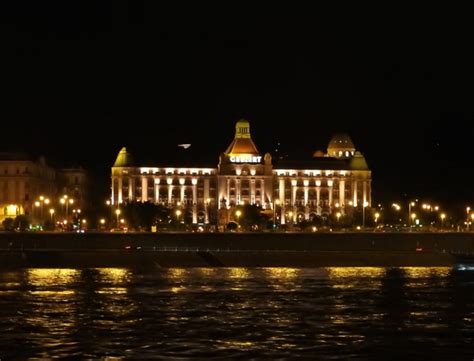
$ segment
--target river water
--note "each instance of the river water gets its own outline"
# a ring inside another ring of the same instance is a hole
[[[455,268],[330,268],[310,269],[264,268],[253,269],[233,268],[131,270],[127,269],[32,269],[0,272],[0,360],[33,358],[93,358],[172,359],[176,358],[225,359],[300,358],[338,360],[354,359],[395,360],[473,360],[474,353],[474,270],[464,267]]]

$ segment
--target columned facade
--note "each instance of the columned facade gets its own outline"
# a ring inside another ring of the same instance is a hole
[[[236,125],[236,131],[234,139],[225,152],[220,155],[218,167],[142,167],[134,164],[131,156],[125,148],[121,150],[112,169],[112,187],[111,191],[112,203],[116,206],[130,201],[152,202],[170,207],[180,207],[190,215],[190,220],[194,224],[219,223],[224,224],[232,219],[232,210],[237,206],[246,204],[257,205],[263,210],[274,214],[279,224],[294,223],[319,217],[328,216],[335,212],[339,212],[343,215],[365,205],[371,207],[371,173],[362,154],[356,151],[351,139],[346,135],[339,135],[332,137],[326,153],[318,151],[313,156],[301,161],[273,160],[269,153],[261,155],[250,136],[250,124],[246,121],[239,121]]]

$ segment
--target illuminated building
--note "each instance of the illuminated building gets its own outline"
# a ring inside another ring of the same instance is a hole
[[[311,219],[318,216],[327,216],[333,213],[345,214],[359,208],[371,205],[371,173],[363,155],[357,151],[350,137],[344,134],[336,135],[330,140],[326,153],[317,150],[308,160],[297,161],[283,160],[273,160],[271,154],[261,154],[251,138],[249,121],[241,120],[237,122],[234,140],[219,158],[218,167],[140,167],[135,164],[130,153],[124,147],[119,153],[112,169],[112,177],[111,198],[114,205],[131,201],[152,202],[167,205],[171,207],[181,206],[189,215],[188,219],[193,223],[209,223],[210,213],[214,210],[220,224],[224,224],[229,221],[232,208],[242,204],[255,204],[267,210],[274,210],[281,224]]]
[[[71,198],[75,196],[79,204],[80,200],[84,198],[86,174],[84,170],[80,168],[56,169],[47,164],[44,157],[35,159],[25,154],[19,153],[0,153],[0,223],[6,218],[14,218],[18,215],[32,215],[35,202],[42,196],[53,201],[59,193],[64,194],[69,194]]]

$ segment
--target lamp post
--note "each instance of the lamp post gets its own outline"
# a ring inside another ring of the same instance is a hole
[[[101,218],[99,222],[100,224],[101,229],[102,231],[105,227],[105,219],[103,218]]]
[[[106,200],[106,202],[105,202],[107,206],[108,207],[110,208],[109,219],[110,224],[112,224],[113,220],[113,209],[112,205],[111,200]]]
[[[42,223],[43,220],[43,208],[44,196],[41,195],[39,198],[40,202],[40,217]]]
[[[69,199],[67,195],[64,195],[60,200],[60,202],[63,207],[65,206],[65,211],[66,209],[65,215],[65,219],[69,218],[68,217],[68,207],[69,203],[70,205],[74,204],[74,199],[70,198]]]
[[[179,210],[176,210],[175,215],[176,213],[177,223],[178,228],[179,226],[179,221],[181,213],[182,213],[181,210],[177,209]]]
[[[338,212],[336,214],[337,221],[337,225],[339,226],[339,222],[341,215],[341,214],[342,213]]]
[[[362,224],[363,228],[365,228],[365,209],[368,205],[368,202],[366,201],[364,202],[363,203],[363,226]]]
[[[416,217],[412,217],[411,212],[411,207],[414,207],[415,206],[415,202],[409,202],[409,206],[408,221],[409,227],[411,227],[412,218],[413,219],[417,217],[415,216]]]
[[[377,225],[378,219],[380,217],[380,213],[376,212],[374,215],[374,220]]]
[[[119,217],[121,213],[121,210],[119,209],[118,208],[115,212],[117,220],[117,228],[121,228],[119,226]]]
[[[441,220],[441,226],[442,230],[444,226],[444,219],[446,218],[446,214],[444,213],[443,212],[440,216]]]
[[[39,201],[35,201],[34,206],[37,208],[41,207],[40,206],[40,202]]]
[[[43,210],[45,203],[47,206],[50,202],[50,200],[42,195],[39,198],[39,200],[35,202],[35,206],[38,207],[40,207],[40,219],[42,223],[44,219],[43,216],[44,215]]]
[[[273,210],[273,229],[276,230],[276,209],[280,202],[278,201],[280,200],[275,200]]]
[[[55,212],[55,210],[54,209],[50,209],[49,211],[51,218],[51,222],[53,222],[53,216]]]
[[[235,213],[235,214],[237,218],[238,229],[240,226],[240,222],[239,220],[242,213],[240,210],[237,210]]]
[[[470,212],[471,208],[469,205],[468,207],[466,207],[467,218],[466,225],[467,231],[469,231],[470,230],[469,217]]]

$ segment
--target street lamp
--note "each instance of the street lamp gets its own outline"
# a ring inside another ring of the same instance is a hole
[[[365,209],[368,205],[368,203],[369,202],[365,201],[363,203],[363,228],[365,228]]]
[[[43,208],[44,204],[48,205],[50,202],[50,200],[41,195],[39,198],[39,201],[36,201],[35,204],[36,207],[40,207],[40,218],[42,222],[43,220]]]
[[[99,222],[102,230],[103,228],[104,230],[105,225],[105,221],[106,222],[104,218],[101,218]]]
[[[341,216],[341,213],[339,212],[336,213],[337,222],[339,225],[339,220]]]
[[[68,216],[68,206],[70,203],[70,205],[74,204],[74,199],[70,198],[68,200],[68,196],[66,195],[64,195],[60,200],[61,205],[63,206],[65,205],[66,210],[65,217],[67,220]]]
[[[182,212],[180,212],[182,211],[178,209],[177,211],[176,209],[176,215],[178,223],[179,223],[179,218]]]
[[[376,224],[378,221],[379,216],[380,218],[380,212],[379,214],[378,212],[374,214],[374,219]]]
[[[411,223],[413,219],[417,217],[415,216],[416,217],[412,217],[411,211],[411,207],[414,207],[415,206],[415,202],[410,202],[409,204],[409,208],[408,219],[409,227],[411,227]]]
[[[119,228],[119,217],[121,213],[121,210],[119,209],[118,208],[115,212],[117,219],[117,228]]]
[[[289,215],[291,223],[292,225],[293,223],[293,212],[291,211],[290,210]]]
[[[237,210],[235,213],[235,214],[237,218],[237,223],[240,228],[240,224],[239,220],[242,213],[240,210]]]
[[[466,206],[467,219],[466,223],[467,229],[468,231],[470,227],[469,226],[469,216],[471,208],[469,205],[467,208]]]
[[[51,218],[51,223],[53,220],[53,216],[55,212],[55,210],[54,209],[50,209],[49,211]]]
[[[440,216],[441,220],[441,228],[443,228],[444,222],[445,217],[446,219],[446,214],[444,213],[443,212]]]
[[[276,208],[279,204],[281,202],[277,199],[276,201],[275,199],[273,210],[273,227],[275,231],[276,228]]]

